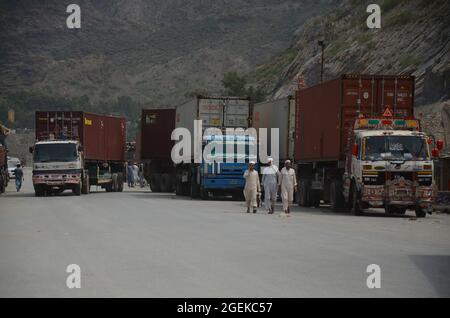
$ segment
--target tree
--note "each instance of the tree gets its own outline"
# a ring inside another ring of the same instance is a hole
[[[228,95],[233,96],[243,97],[247,94],[246,87],[246,80],[244,76],[240,76],[235,72],[230,72],[225,74],[223,79],[222,80],[222,84],[225,89],[225,93]]]

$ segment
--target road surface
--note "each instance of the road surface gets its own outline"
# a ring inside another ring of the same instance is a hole
[[[312,209],[295,208],[290,218],[262,213],[246,215],[243,203],[225,200],[201,201],[173,195],[151,193],[146,189],[127,189],[122,193],[106,193],[102,190],[79,198],[66,191],[61,196],[40,198],[34,197],[28,171],[24,188],[20,193],[15,192],[11,182],[6,194],[0,196],[0,297],[418,297],[450,297],[450,216],[445,214],[434,214],[424,219],[414,220],[411,213],[404,217],[387,217],[377,212],[358,217],[346,214],[334,214],[326,208]],[[78,264],[81,270],[81,289],[68,289],[66,280],[69,275],[66,271],[68,264]],[[377,264],[381,271],[379,289],[368,289],[366,282],[369,275],[366,271],[369,264]]]

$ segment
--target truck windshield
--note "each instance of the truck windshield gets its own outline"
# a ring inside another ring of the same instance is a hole
[[[373,136],[364,138],[363,155],[363,160],[429,160],[429,156],[427,144],[424,138],[420,136]]]
[[[36,145],[34,150],[34,154],[33,158],[34,162],[67,162],[76,161],[78,156],[77,152],[76,145],[72,143],[70,144],[64,144],[58,143],[60,144],[44,144]]]
[[[216,141],[213,143],[217,146],[212,150],[211,154],[208,154],[206,159],[211,161],[215,160],[219,160],[225,162],[230,161],[239,162],[256,161],[257,158],[256,153],[252,154],[250,149],[250,145],[255,145],[254,141],[238,141],[220,142]],[[232,143],[234,151],[230,152],[227,152],[227,144],[229,147]]]

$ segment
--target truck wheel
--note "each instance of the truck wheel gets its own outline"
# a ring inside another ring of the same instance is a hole
[[[206,200],[209,199],[209,194],[207,190],[202,187],[200,189],[200,196],[202,200]]]
[[[81,181],[80,183],[74,186],[72,190],[73,194],[77,196],[80,196],[81,194],[81,187],[82,189]]]
[[[181,176],[177,175],[176,178],[176,190],[175,188],[176,195],[182,195],[182,183]]]
[[[83,182],[82,187],[82,194],[87,194],[85,195],[89,194],[90,190],[89,176],[86,174],[85,174],[82,181]]]
[[[420,207],[416,207],[415,211],[416,217],[421,218],[427,217],[426,216],[426,212]]]
[[[355,215],[357,216],[362,214],[361,205],[360,199],[358,193],[356,186],[353,184],[351,188],[352,188],[351,197],[351,212]]]
[[[309,180],[303,180],[300,182],[299,195],[299,205],[303,207],[309,207],[311,206],[311,202],[309,200],[309,193],[308,195],[309,189]]]
[[[153,193],[154,192],[159,192],[161,191],[160,184],[161,184],[160,181],[161,175],[156,173],[153,173],[150,178],[150,187]]]
[[[117,176],[117,180],[118,184],[117,189],[118,192],[123,192],[124,184],[124,178],[122,173],[118,173]]]
[[[113,192],[117,192],[118,190],[118,177],[117,173],[113,173],[112,175],[111,190]]]
[[[331,208],[333,212],[337,212],[341,211],[344,207],[344,198],[342,192],[342,188],[341,183],[337,181],[333,181],[331,184],[330,189],[330,202]]]
[[[4,193],[5,191],[5,182],[4,178],[2,174],[0,174],[0,193]]]
[[[308,192],[308,200],[313,207],[318,208],[320,205],[320,192],[319,190],[315,190],[309,189]]]
[[[160,175],[160,188],[161,192],[171,192],[172,187],[171,182],[171,178],[170,174],[165,173]]]

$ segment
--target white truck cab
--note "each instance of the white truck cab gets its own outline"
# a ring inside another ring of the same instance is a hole
[[[37,196],[44,195],[47,191],[52,191],[59,193],[67,189],[71,189],[77,195],[81,194],[83,164],[82,148],[78,141],[68,140],[47,140],[37,142],[32,149],[33,155],[33,184]]]
[[[417,217],[424,217],[426,213],[432,211],[432,204],[437,192],[434,177],[434,167],[427,136],[419,130],[419,123],[415,120],[358,119],[355,125],[353,137],[353,149],[347,158],[346,171],[344,177],[344,197],[352,206],[353,211],[357,213],[363,209],[371,207],[384,207],[387,214],[404,214],[407,209],[415,209]]]

